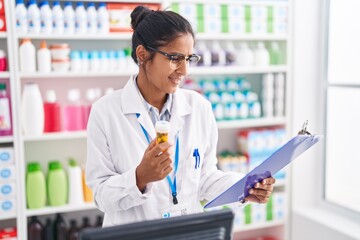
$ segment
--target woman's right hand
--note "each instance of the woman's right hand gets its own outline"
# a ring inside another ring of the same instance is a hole
[[[172,162],[170,148],[173,146],[168,142],[157,144],[155,138],[149,145],[145,152],[141,162],[136,169],[136,182],[138,187],[140,191],[143,191],[145,187],[148,183],[158,181],[164,179],[172,170]]]

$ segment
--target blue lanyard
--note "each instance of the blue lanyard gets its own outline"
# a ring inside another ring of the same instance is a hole
[[[171,189],[173,198],[173,202],[174,204],[178,204],[176,186],[176,175],[178,167],[179,155],[179,139],[177,135],[176,139],[175,158],[174,179],[173,183],[169,176],[167,176],[167,180]],[[149,135],[144,127],[139,123],[144,134],[149,144],[150,144],[151,141],[150,140]]]

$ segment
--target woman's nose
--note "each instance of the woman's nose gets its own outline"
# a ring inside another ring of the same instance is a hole
[[[175,72],[179,74],[184,75],[184,76],[188,74],[189,68],[189,62],[185,60],[184,60],[179,68],[178,69],[177,68]]]

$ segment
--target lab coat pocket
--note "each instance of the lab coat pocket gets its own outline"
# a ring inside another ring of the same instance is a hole
[[[203,157],[201,149],[197,147],[194,147],[186,160],[185,169],[186,167],[186,176],[184,180],[183,191],[187,194],[191,195],[193,194],[197,194],[199,188],[201,173],[201,169]]]

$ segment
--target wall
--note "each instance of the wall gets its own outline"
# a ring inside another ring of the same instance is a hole
[[[324,129],[322,122],[321,114],[325,106],[322,100],[323,92],[320,84],[323,80],[321,78],[322,36],[321,22],[323,17],[324,1],[304,0],[294,0],[294,21],[293,32],[294,36],[293,63],[293,77],[294,81],[293,86],[293,104],[292,108],[293,114],[292,125],[294,130],[299,129],[305,120],[309,120],[309,128],[310,132],[323,133]],[[331,211],[321,203],[322,183],[322,151],[323,145],[320,144],[307,152],[298,159],[292,166],[292,219],[290,237],[291,240],[298,240],[302,239],[311,240],[319,239],[338,240],[345,240],[360,239],[360,223],[339,216],[335,211]]]

